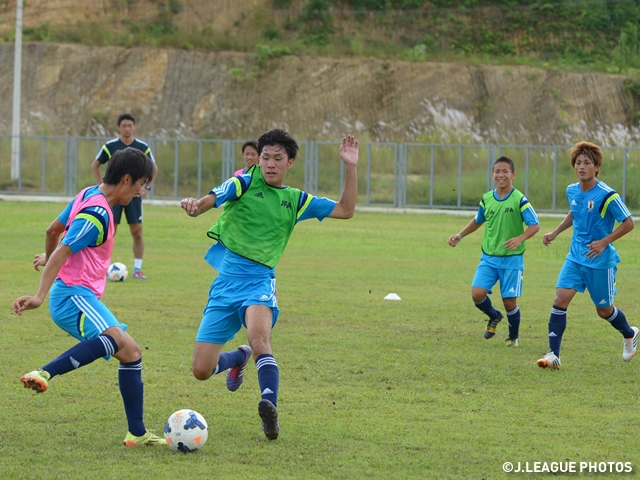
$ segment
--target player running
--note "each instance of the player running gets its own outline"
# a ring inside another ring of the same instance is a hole
[[[24,375],[21,380],[25,387],[40,393],[45,392],[51,379],[89,364],[101,357],[108,360],[112,355],[119,360],[118,381],[128,423],[128,430],[123,443],[128,446],[147,445],[165,445],[167,441],[147,431],[143,421],[143,383],[141,377],[142,366],[141,349],[126,331],[127,325],[120,323],[100,299],[103,294],[114,241],[115,228],[112,207],[117,204],[126,206],[154,175],[154,165],[144,153],[131,147],[117,152],[111,157],[102,183],[82,190],[48,228],[46,234],[46,252],[35,256],[33,264],[36,270],[44,266],[37,294],[33,296],[23,296],[15,300],[12,307],[14,312],[21,316],[24,311],[40,307],[50,289],[49,309],[54,323],[81,342],[42,367]]]

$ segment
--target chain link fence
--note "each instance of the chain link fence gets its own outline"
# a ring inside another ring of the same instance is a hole
[[[564,192],[567,185],[577,181],[569,160],[570,146],[439,144],[372,142],[360,144],[360,159],[358,167],[358,204],[364,206],[428,209],[475,209],[483,193],[493,188],[491,168],[496,159],[504,155],[515,161],[517,174],[514,185],[524,193],[538,212],[567,212],[568,208]],[[21,157],[19,172],[11,171],[11,136],[0,136],[0,193],[72,197],[85,186],[95,183],[90,166],[101,146],[111,138],[103,137],[25,136],[20,137]],[[172,200],[192,196],[199,198],[231,176],[234,171],[244,166],[241,154],[242,140],[227,140],[160,138],[147,138],[147,142],[155,156],[158,167],[158,175],[148,198]],[[298,157],[286,178],[286,183],[315,195],[338,199],[344,183],[344,168],[339,156],[339,142],[319,141],[300,141]],[[599,178],[619,192],[632,212],[640,213],[640,147],[603,147],[604,158]]]

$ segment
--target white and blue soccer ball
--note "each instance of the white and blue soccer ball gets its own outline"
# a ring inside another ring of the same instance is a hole
[[[124,264],[119,262],[115,262],[109,266],[107,274],[107,278],[112,281],[116,282],[120,282],[125,281],[128,277],[128,269]]]
[[[208,436],[208,426],[203,416],[197,412],[189,409],[182,409],[172,414],[165,423],[164,436],[168,446],[173,450],[185,453],[194,452],[200,449],[206,443]]]

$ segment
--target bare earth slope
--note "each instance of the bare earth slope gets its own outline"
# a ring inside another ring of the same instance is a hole
[[[635,128],[626,127],[635,117],[634,101],[623,89],[624,77],[615,75],[553,72],[525,67],[498,67],[451,64],[397,62],[371,59],[334,59],[287,56],[267,61],[256,80],[247,75],[254,63],[254,56],[240,53],[210,52],[29,43],[23,45],[22,119],[23,133],[86,135],[114,132],[117,114],[129,110],[138,116],[138,132],[145,136],[170,136],[236,138],[252,137],[273,126],[284,126],[303,139],[337,139],[349,130],[371,140],[406,141],[416,140],[418,135],[440,133],[439,137],[479,142],[554,143],[563,145],[574,139],[590,137],[604,142],[633,144],[640,136]],[[13,78],[13,43],[0,43],[0,134],[10,134]]]

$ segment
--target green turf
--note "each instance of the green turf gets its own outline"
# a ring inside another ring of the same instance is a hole
[[[278,267],[278,291],[281,314],[273,336],[274,352],[280,368],[280,439],[270,442],[263,436],[257,411],[259,393],[253,361],[247,369],[245,385],[234,394],[226,390],[223,375],[200,383],[189,373],[193,343],[214,271],[201,258],[210,244],[205,232],[215,218],[215,212],[192,220],[177,207],[145,206],[145,272],[149,280],[108,284],[103,299],[143,349],[146,427],[161,434],[165,419],[175,410],[189,407],[202,413],[211,427],[208,442],[200,452],[188,456],[157,448],[126,448],[121,445],[127,427],[117,385],[117,362],[103,360],[51,381],[48,392],[38,395],[21,387],[19,376],[47,362],[75,343],[52,323],[45,306],[19,317],[10,311],[15,297],[36,292],[39,276],[30,266],[33,255],[43,250],[45,228],[64,206],[60,204],[0,202],[0,319],[2,323],[0,386],[4,416],[0,424],[0,477],[5,478],[345,478],[539,478],[541,474],[503,474],[503,462],[633,462],[634,476],[640,467],[640,439],[637,428],[639,358],[628,364],[622,361],[622,337],[604,321],[598,318],[587,295],[578,295],[569,310],[560,371],[540,370],[534,362],[548,351],[547,323],[557,275],[567,250],[571,231],[564,232],[549,249],[541,245],[542,234],[553,229],[560,219],[542,218],[541,232],[528,243],[522,312],[521,347],[505,349],[506,321],[499,325],[495,339],[483,340],[485,321],[470,299],[470,284],[480,253],[481,230],[466,238],[454,249],[446,245],[447,236],[461,230],[471,216],[375,214],[358,212],[352,220],[305,221],[297,227]],[[634,325],[640,314],[637,287],[640,276],[640,244],[634,231],[616,243],[624,263],[619,266],[617,303]],[[113,258],[132,267],[131,240],[124,224],[117,237]],[[244,330],[227,347],[233,348],[247,341]],[[382,300],[390,292],[398,293],[402,301]],[[492,295],[495,306],[502,306],[498,295]]]

